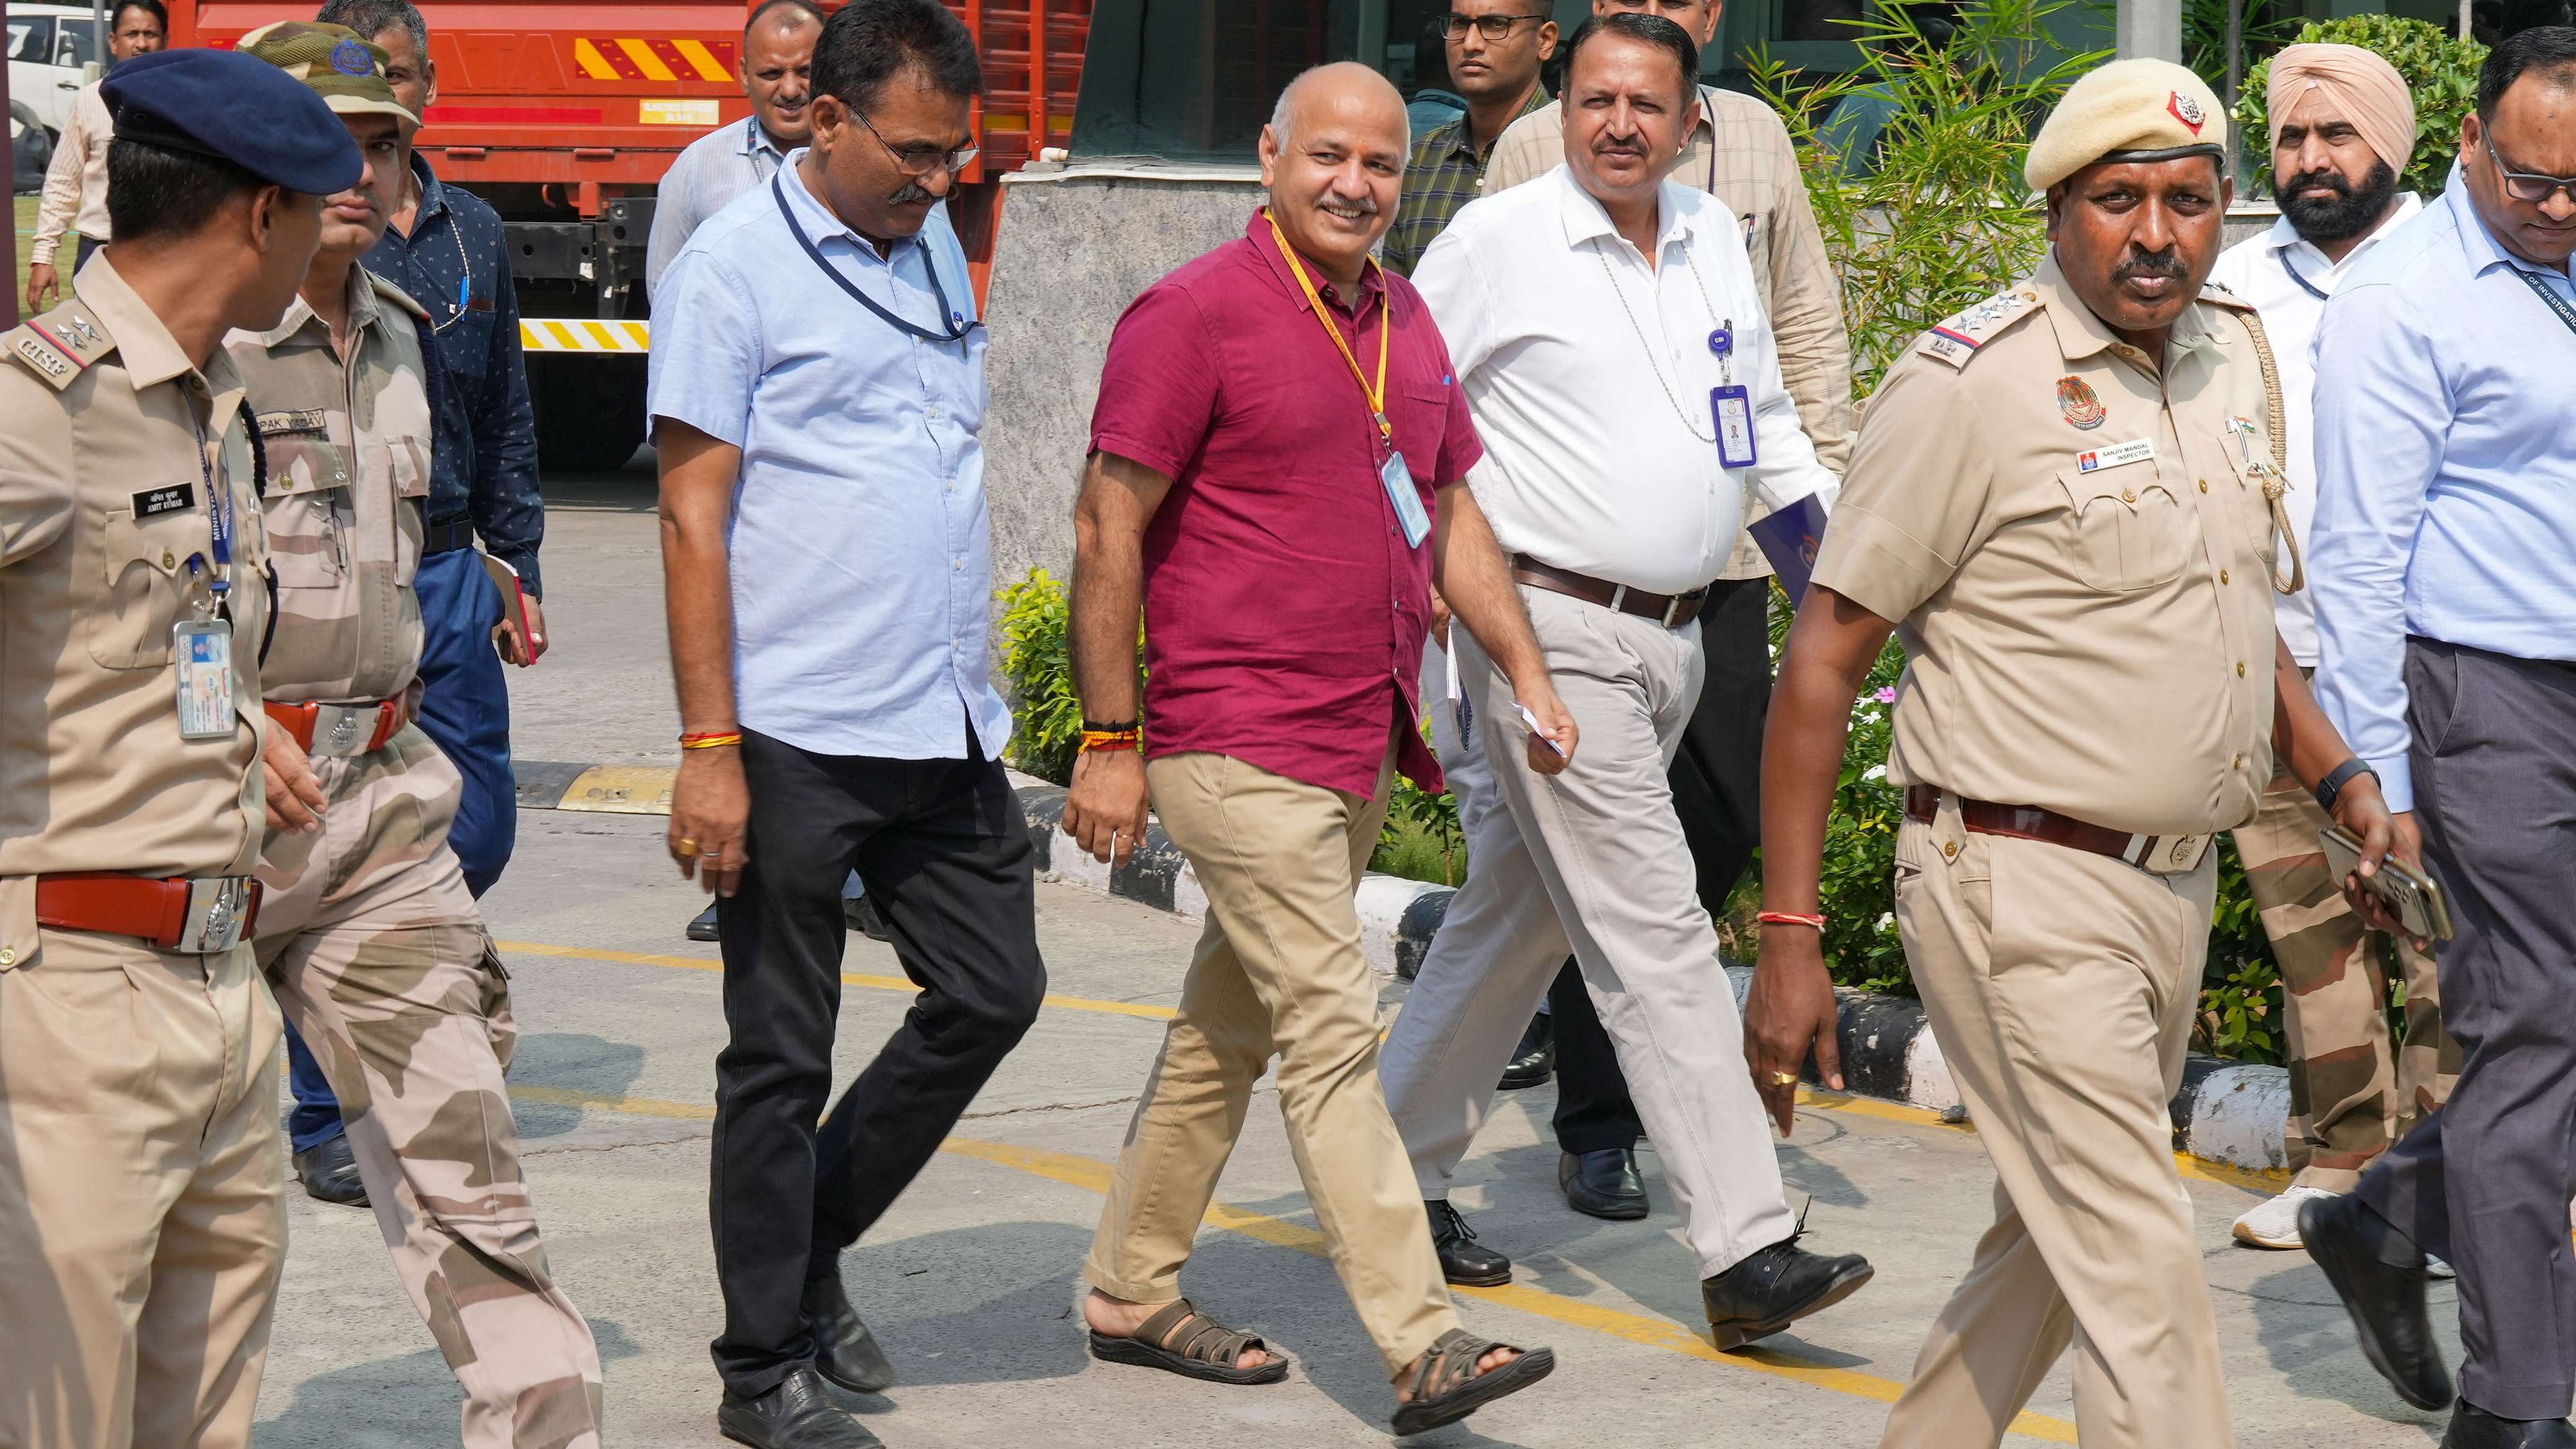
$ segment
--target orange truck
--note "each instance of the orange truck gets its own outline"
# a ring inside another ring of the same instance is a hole
[[[747,0],[654,0],[614,4],[556,0],[421,0],[440,88],[416,141],[443,180],[469,189],[496,207],[507,226],[544,466],[552,471],[618,468],[641,444],[650,311],[642,278],[656,185],[680,150],[707,131],[749,115],[737,68]],[[981,291],[1000,211],[1000,176],[1068,142],[1093,0],[946,0],[979,39],[987,88],[974,122],[981,149],[950,208]],[[272,20],[310,18],[320,0],[172,0],[171,44],[225,46]]]

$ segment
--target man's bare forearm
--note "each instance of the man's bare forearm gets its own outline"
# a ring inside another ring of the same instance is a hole
[[[726,732],[738,727],[732,665],[733,626],[726,530],[741,451],[665,419],[657,437],[661,460],[660,530],[664,565],[667,623],[683,732]]]
[[[2354,753],[2316,703],[2309,685],[2286,645],[2276,639],[2275,677],[2276,687],[2273,739],[2277,763],[2310,789]]]
[[[1441,488],[1436,499],[1439,512],[1433,559],[1435,585],[1457,622],[1465,626],[1505,678],[1517,683],[1544,672],[1544,660],[1524,608],[1489,523],[1469,488],[1462,484]]]
[[[1069,625],[1069,650],[1076,689],[1087,717],[1104,722],[1123,722],[1140,718],[1136,659],[1142,603],[1142,535],[1171,480],[1138,464],[1111,454],[1095,454],[1088,464],[1075,515],[1076,546]]]
[[[1761,778],[1763,908],[1808,916],[1818,912],[1820,863],[1832,801],[1845,750],[1851,707],[1894,625],[1827,589],[1814,588],[1792,627],[1766,718]]]

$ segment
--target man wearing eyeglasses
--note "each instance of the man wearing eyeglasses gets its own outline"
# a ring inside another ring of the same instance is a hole
[[[2410,1404],[2439,1409],[2454,1398],[2426,1313],[2426,1253],[2455,1266],[2465,1355],[2448,1449],[2576,1444],[2567,1416],[2576,1379],[2576,1266],[2567,1250],[2568,1200],[2576,1172],[2576,913],[2576,510],[2576,130],[2576,29],[2538,26],[2507,37],[2487,56],[2446,193],[2361,263],[2324,311],[2316,402],[2317,502],[2311,560],[2319,633],[2318,704],[2382,782],[2402,833],[2421,832],[2423,861],[2444,890],[2454,931],[2436,963],[2445,1024],[2460,1050],[2459,1075],[2446,1104],[2382,1154],[2349,1195],[2304,1204],[2301,1236],[2350,1311],[2371,1361]]]
[[[1383,243],[1382,260],[1389,270],[1406,277],[1458,210],[1478,195],[1496,144],[1514,121],[1539,109],[1548,99],[1540,78],[1542,64],[1555,53],[1558,27],[1545,14],[1544,0],[1454,0],[1443,29],[1450,87],[1468,103],[1464,114],[1419,136],[1407,165],[1397,218]]]
[[[975,151],[969,119],[983,84],[973,36],[938,0],[871,0],[831,16],[813,50],[810,144],[700,227],[670,266],[657,297],[648,405],[659,455],[666,594],[683,745],[668,835],[673,860],[717,895],[730,1043],[718,1059],[711,1215],[726,1322],[712,1349],[726,1388],[717,1418],[727,1439],[773,1449],[850,1449],[877,1444],[842,1396],[884,1391],[894,1374],[843,1290],[838,1259],[891,1205],[1036,1016],[1045,982],[1034,930],[1033,849],[999,760],[1011,717],[989,683],[990,542],[979,435],[987,402],[985,345],[963,253],[941,205]],[[845,934],[839,890],[854,867],[879,905],[904,972],[922,987],[901,1025],[835,1106],[828,1103]]]

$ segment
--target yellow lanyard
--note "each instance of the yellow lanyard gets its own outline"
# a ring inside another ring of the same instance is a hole
[[[1375,424],[1383,440],[1392,448],[1392,429],[1384,410],[1384,394],[1391,315],[1386,315],[1389,297],[1384,287],[1382,266],[1379,270],[1381,291],[1381,331],[1374,383],[1363,373],[1347,341],[1329,316],[1315,286],[1307,274],[1274,217],[1264,208],[1263,215],[1269,223],[1280,251],[1314,312],[1364,391]],[[1375,257],[1369,257],[1370,266],[1378,266]]]

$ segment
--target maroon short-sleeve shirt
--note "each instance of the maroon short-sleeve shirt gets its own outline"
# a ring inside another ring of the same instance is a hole
[[[1439,770],[1415,728],[1419,666],[1429,622],[1430,537],[1409,548],[1379,473],[1384,454],[1362,387],[1307,302],[1259,212],[1244,234],[1161,279],[1127,308],[1109,344],[1090,445],[1175,479],[1143,539],[1147,682],[1144,721],[1148,753],[1219,752],[1308,783],[1368,796],[1394,722],[1405,722],[1398,767],[1426,789],[1441,789]],[[1385,411],[1425,514],[1435,517],[1434,488],[1459,483],[1482,453],[1435,321],[1409,282],[1369,269],[1353,297],[1340,296],[1307,264],[1359,366],[1373,374],[1381,327],[1389,327]]]

